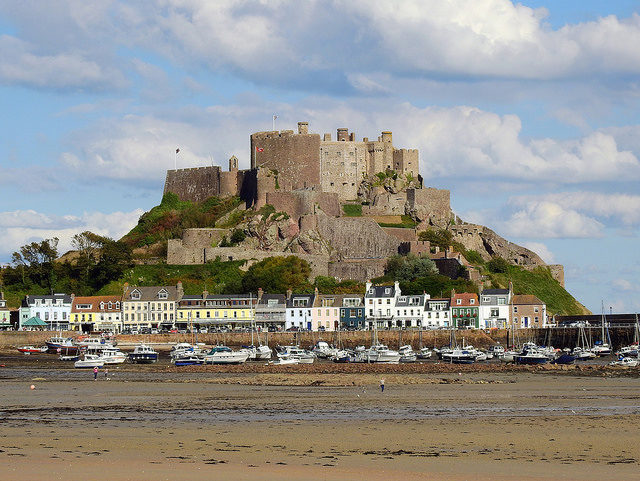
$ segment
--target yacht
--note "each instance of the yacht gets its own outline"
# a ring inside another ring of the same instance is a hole
[[[103,367],[105,363],[103,359],[99,356],[95,354],[85,354],[83,359],[75,361],[74,366],[76,368],[84,368]]]
[[[416,362],[417,358],[417,353],[413,351],[411,345],[405,345],[400,347],[398,351],[400,355],[400,362],[407,363]]]
[[[248,351],[244,349],[239,351],[234,351],[226,346],[215,346],[205,355],[204,360],[206,364],[241,364],[246,362],[250,355]]]
[[[318,341],[312,350],[313,353],[319,358],[328,358],[333,356],[337,353],[338,349],[334,348],[324,341]]]
[[[80,350],[80,347],[74,343],[72,338],[66,338],[59,336],[57,337],[53,337],[45,341],[49,351],[55,352],[59,352],[61,350],[65,350],[69,352],[76,352]]]
[[[124,363],[127,357],[127,355],[116,347],[110,347],[102,349],[100,356],[104,361],[105,364],[117,364]]]
[[[243,346],[242,351],[247,351],[249,355],[248,360],[267,360],[271,359],[272,353],[271,349],[265,345],[260,345],[258,346],[252,345],[250,346]]]
[[[612,366],[633,367],[637,367],[639,363],[638,359],[634,359],[629,357],[624,357],[624,358],[614,361],[613,361],[608,364]]]
[[[475,362],[477,354],[475,351],[471,350],[457,348],[450,350],[442,350],[442,361],[457,364],[471,364]]]
[[[134,351],[128,355],[129,362],[134,363],[153,363],[157,362],[158,358],[158,353],[150,346],[144,344],[140,344],[134,348]]]
[[[315,354],[309,351],[302,349],[298,346],[281,346],[277,355],[280,358],[293,359],[297,359],[299,363],[310,364],[314,362],[316,358]]]
[[[175,357],[171,359],[171,363],[172,363],[176,366],[199,365],[201,365],[205,362],[205,358],[203,356],[194,354],[185,353]]]
[[[418,359],[427,359],[431,358],[433,351],[426,347],[423,347],[418,351],[417,356]]]
[[[391,363],[396,364],[400,362],[401,354],[397,351],[389,349],[386,345],[380,344],[374,344],[368,349],[357,354],[356,362],[361,362],[370,363],[374,362],[379,363]]]

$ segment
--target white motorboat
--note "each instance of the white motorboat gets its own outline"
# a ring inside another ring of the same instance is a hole
[[[75,368],[84,368],[103,367],[105,363],[103,359],[99,356],[94,354],[85,354],[83,358],[75,362],[74,365]]]
[[[584,361],[593,359],[597,357],[597,355],[590,350],[581,348],[582,347],[575,347],[572,353],[576,358],[576,360]]]
[[[452,350],[448,351],[443,351],[442,356],[442,361],[457,364],[471,364],[475,362],[477,354],[474,350],[456,348]]]
[[[242,351],[247,351],[249,354],[248,360],[254,360],[256,361],[261,360],[267,360],[271,359],[272,353],[271,349],[267,345],[262,345],[256,346],[253,345],[249,346],[243,346]]]
[[[249,357],[249,352],[246,350],[234,351],[226,346],[215,346],[204,356],[205,363],[210,364],[241,364],[246,362]]]
[[[302,349],[298,346],[281,346],[277,355],[280,358],[286,358],[297,359],[299,363],[310,364],[314,362],[316,358],[315,354],[309,351]]]
[[[388,346],[381,344],[374,344],[369,349],[356,353],[356,362],[375,363],[389,363],[396,364],[400,362],[401,356],[399,352],[388,348]]]
[[[591,352],[592,352],[598,356],[606,356],[611,354],[612,350],[608,343],[601,343],[595,345],[591,348]]]
[[[312,350],[313,353],[319,358],[327,358],[335,356],[339,349],[334,348],[324,341],[318,341]]]
[[[494,357],[498,357],[504,354],[505,350],[503,346],[499,345],[493,345],[488,348],[488,354],[490,354],[494,356]]]
[[[292,358],[285,354],[280,354],[277,360],[273,361],[268,361],[269,366],[270,365],[296,365],[300,363],[300,359]]]
[[[638,345],[629,345],[631,346],[626,346],[619,349],[615,354],[619,357],[633,357],[638,358],[639,356],[639,350]]]
[[[426,347],[422,347],[417,354],[417,358],[420,359],[428,359],[432,357],[433,351]]]
[[[416,362],[417,358],[417,353],[413,351],[411,345],[404,345],[399,348],[398,352],[400,355],[400,362],[407,363]]]
[[[624,357],[624,358],[614,361],[613,361],[608,364],[612,366],[631,367],[637,367],[640,362],[636,359],[635,359],[628,357]]]
[[[104,348],[101,353],[100,356],[104,361],[105,364],[117,364],[124,363],[127,358],[127,354],[114,347],[110,347],[108,348]]]

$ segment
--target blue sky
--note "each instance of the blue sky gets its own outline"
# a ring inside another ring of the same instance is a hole
[[[0,0],[0,193],[0,262],[8,262],[13,251],[30,241],[58,235],[65,250],[72,235],[85,229],[118,238],[131,228],[142,213],[159,203],[166,169],[173,167],[175,149],[180,147],[179,167],[224,164],[234,154],[244,167],[249,164],[248,134],[271,128],[272,114],[278,114],[277,128],[294,128],[298,120],[309,120],[312,132],[325,133],[347,126],[359,136],[375,137],[383,130],[393,130],[396,147],[419,148],[425,185],[451,189],[453,209],[465,220],[484,224],[513,241],[532,248],[548,262],[564,264],[567,288],[592,311],[599,312],[602,301],[616,312],[640,311],[640,255],[637,248],[640,219],[640,108],[640,1],[572,1],[428,0],[371,2],[363,0],[306,1],[278,0],[149,0],[142,2],[61,0],[49,2]]]

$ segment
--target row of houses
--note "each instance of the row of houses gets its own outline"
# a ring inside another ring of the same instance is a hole
[[[325,331],[371,329],[480,329],[505,328],[515,324],[518,328],[545,327],[547,323],[546,305],[533,295],[514,295],[511,289],[486,289],[479,293],[454,293],[448,298],[431,298],[428,294],[412,295],[402,294],[399,284],[377,286],[367,283],[365,294],[339,294],[302,293],[270,294],[260,291],[256,294],[220,295],[204,292],[198,295],[185,295],[180,281],[176,286],[139,287],[125,285],[123,296],[95,296],[85,297],[63,294],[25,296],[19,311],[19,328],[25,328],[32,319],[40,320],[53,330],[102,331],[121,332],[127,330],[155,329],[160,330],[183,329],[236,329],[257,326],[263,329]]]

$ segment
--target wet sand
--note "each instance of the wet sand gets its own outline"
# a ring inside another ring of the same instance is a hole
[[[89,372],[38,367],[33,359],[21,366],[10,362],[0,369],[0,479],[64,480],[205,480],[216,479],[289,480],[412,479],[451,480],[638,480],[640,453],[640,380],[636,377],[604,374],[585,376],[576,372],[535,371],[459,372],[325,372],[320,365],[315,372],[268,372],[168,371],[162,366],[138,370],[131,366],[110,370],[110,382],[101,375],[96,383]],[[380,393],[379,377],[385,377],[385,393]]]

